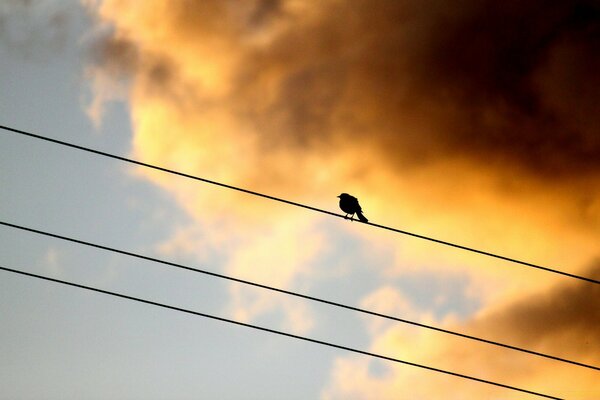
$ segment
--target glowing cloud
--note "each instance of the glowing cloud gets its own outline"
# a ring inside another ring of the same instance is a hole
[[[567,1],[511,3],[467,0],[456,3],[437,1],[243,1],[102,1],[89,4],[98,19],[98,39],[92,48],[95,100],[90,109],[94,115],[112,92],[107,76],[125,84],[134,127],[133,156],[144,161],[333,210],[337,193],[358,194],[368,219],[577,273],[600,252],[600,171],[599,98],[600,42],[597,34],[600,12],[596,3]],[[309,276],[316,276],[308,265],[319,262],[325,244],[337,241],[318,228],[319,217],[224,190],[208,188],[141,169],[137,173],[171,193],[199,226],[217,235],[213,240],[223,249],[223,269],[290,289]],[[558,279],[477,256],[420,242],[346,224],[345,228],[369,246],[389,248],[394,257],[377,271],[387,278],[422,272],[468,275],[470,294],[481,300],[482,309],[465,327],[489,332],[499,320],[507,336],[525,340],[514,327],[522,299],[538,292],[541,299],[561,294],[553,289]],[[461,359],[465,369],[489,365],[489,373],[519,384],[564,392],[573,385],[559,381],[568,370],[544,365],[535,371],[513,358],[489,364],[487,351],[468,356],[466,346],[452,347],[433,334],[409,335],[410,346],[397,346],[397,328],[369,325],[374,349],[395,350],[433,362]],[[374,379],[365,360],[338,359],[325,398],[392,398],[410,383],[425,398],[436,397],[438,385],[426,385],[429,375],[401,367]],[[286,303],[274,306],[261,297],[232,286],[230,311],[240,319],[254,319],[280,306],[287,314],[285,325],[305,333],[314,323],[308,311]],[[386,285],[363,301],[375,309],[389,301],[408,307],[403,293]],[[575,373],[582,394],[598,390],[590,374]],[[182,233],[162,249],[193,247],[193,237]],[[542,338],[555,348],[565,342],[556,336]],[[489,394],[469,388],[472,399]],[[517,376],[511,363],[518,363],[525,372]],[[555,377],[550,388],[544,375]],[[545,310],[548,305],[532,301]]]

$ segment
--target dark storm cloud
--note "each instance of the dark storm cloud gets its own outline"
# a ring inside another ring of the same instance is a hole
[[[326,138],[333,125],[347,132],[350,141],[368,136],[392,162],[408,160],[423,162],[445,156],[467,156],[479,162],[516,165],[540,176],[595,172],[600,168],[600,122],[597,111],[600,89],[600,15],[597,2],[496,2],[488,1],[434,2],[379,2],[339,3],[325,7],[317,22],[295,27],[292,20],[289,30],[264,51],[251,55],[240,74],[241,101],[264,132],[287,132],[293,143],[303,143]],[[266,108],[252,108],[261,102],[260,76],[282,66],[288,73],[281,78],[277,98]]]
[[[600,121],[593,109],[600,99],[600,78],[596,72],[600,66],[600,14],[598,4],[548,2],[479,2],[477,8],[453,21],[441,21],[430,43],[429,51],[420,63],[433,83],[426,88],[433,92],[448,91],[449,99],[461,107],[457,123],[452,126],[452,135],[448,137],[449,143],[459,149],[469,149],[470,153],[520,163],[532,171],[544,173],[559,173],[597,171],[600,166]],[[573,98],[564,99],[549,88],[560,84]],[[579,104],[580,109],[589,109],[587,115],[571,114],[572,103]]]
[[[180,0],[170,3],[170,16],[164,20],[179,39],[192,43],[214,42],[215,37],[227,45],[214,49],[239,60],[229,82],[233,87],[228,98],[218,98],[235,119],[260,131],[262,147],[285,146],[291,150],[328,149],[342,136],[355,145],[373,147],[391,167],[421,165],[449,157],[466,159],[502,171],[507,165],[542,179],[600,173],[600,119],[598,109],[600,84],[600,6],[597,1],[473,1],[395,1],[309,2],[303,8],[292,2],[270,0],[245,2],[208,1],[194,2]],[[149,81],[160,81],[162,87],[176,84],[176,73],[164,59],[158,68],[144,70]],[[190,87],[185,90],[200,99],[211,98],[211,94]],[[268,38],[261,44],[252,41],[263,33]],[[211,54],[198,54],[210,61]]]

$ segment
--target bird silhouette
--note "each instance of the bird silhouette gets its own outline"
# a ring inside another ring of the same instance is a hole
[[[359,220],[363,222],[368,222],[368,219],[363,215],[362,210],[357,198],[346,193],[343,193],[336,197],[340,198],[339,206],[346,214],[345,218],[348,218],[349,214],[352,221],[355,213]]]

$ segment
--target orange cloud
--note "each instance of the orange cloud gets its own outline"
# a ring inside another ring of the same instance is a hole
[[[459,5],[435,1],[357,2],[250,1],[233,4],[223,1],[196,2],[156,0],[144,2],[106,0],[90,5],[102,28],[98,43],[92,48],[97,99],[90,110],[98,110],[111,91],[107,76],[126,84],[134,131],[132,154],[140,160],[324,208],[335,209],[335,196],[343,191],[358,195],[369,220],[576,273],[600,253],[600,143],[597,139],[598,67],[597,6],[590,2],[529,3],[508,6],[503,3],[464,1]],[[225,270],[292,289],[304,279],[317,276],[309,266],[319,261],[324,248],[335,245],[336,238],[318,227],[321,217],[290,207],[140,169],[135,172],[172,194],[194,222],[215,235],[208,246],[223,248]],[[373,272],[390,279],[426,271],[443,276],[459,273],[470,277],[469,296],[479,298],[482,308],[476,320],[497,310],[518,313],[512,306],[533,293],[546,293],[559,282],[556,276],[348,223],[343,228],[358,238],[370,255],[383,248],[393,256]],[[426,376],[400,368],[383,378],[373,379],[363,360],[340,359],[324,396],[389,398],[412,378],[426,386]],[[409,337],[415,351],[402,347],[409,355],[432,361],[465,359],[465,367],[488,365],[489,352],[467,357],[463,346],[452,348],[432,334]],[[230,312],[241,319],[253,319],[276,308],[265,298],[232,286]],[[490,373],[527,386],[545,387],[546,365],[517,376],[511,363],[490,365]],[[307,332],[314,324],[306,308],[284,304],[287,326],[298,332]],[[373,326],[373,349],[396,349],[396,330]],[[384,297],[401,304],[403,295],[392,288],[383,287],[365,302],[377,308]],[[194,249],[196,239],[186,234],[175,237],[164,249]],[[553,389],[567,393],[570,382],[556,383],[568,370],[552,366]],[[589,374],[576,375],[582,391],[597,389]],[[425,399],[437,391],[433,387],[422,392]],[[489,393],[470,390],[474,399]],[[515,335],[507,316],[508,336]]]
[[[411,330],[396,324],[374,334],[370,351],[411,361],[569,399],[592,399],[600,396],[600,386],[596,371],[459,339],[444,337],[436,332]],[[464,324],[448,323],[453,329],[493,340],[500,339],[506,343],[593,365],[600,364],[600,349],[597,342],[600,324],[599,289],[596,285],[584,282],[562,284],[507,305],[495,311],[486,312]],[[524,394],[456,378],[440,376],[408,366],[383,364],[384,373],[373,373],[373,361],[363,357],[338,357],[332,373],[330,386],[322,393],[325,399],[355,398],[376,399],[417,398],[440,398],[455,399],[474,398],[513,399],[523,398]],[[600,265],[587,270],[589,277],[600,277]]]

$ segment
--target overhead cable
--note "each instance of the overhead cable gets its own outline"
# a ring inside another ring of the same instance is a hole
[[[196,268],[124,250],[114,248],[82,240],[6,222],[0,220],[0,225],[71,242],[144,260],[199,273],[248,285],[317,302],[361,313],[436,331],[460,337],[525,353],[553,360],[571,364],[595,370],[600,371],[600,367],[595,366],[515,346],[454,331],[418,322],[348,305],[303,294],[254,282]]]
[[[344,215],[321,209],[308,205],[288,200],[262,193],[219,182],[205,178],[154,165],[133,159],[86,147],[60,140],[43,136],[22,130],[2,125],[0,125],[0,129],[37,139],[95,154],[167,173],[202,182],[260,197],[307,209],[313,211],[345,219]],[[598,280],[543,266],[523,261],[478,249],[442,240],[419,234],[370,222],[357,222],[375,227],[448,246],[510,262],[556,274],[596,284],[600,284],[600,280]]]
[[[195,311],[128,295],[57,279],[10,268],[0,266],[0,270],[62,284],[125,299],[198,316],[242,326],[270,333],[305,341],[372,357],[419,368],[468,380],[474,381],[540,397],[557,400],[563,400],[561,398],[526,389],[472,376],[442,369],[423,364],[419,364],[385,355],[370,352],[354,348],[333,343],[268,328]]]

